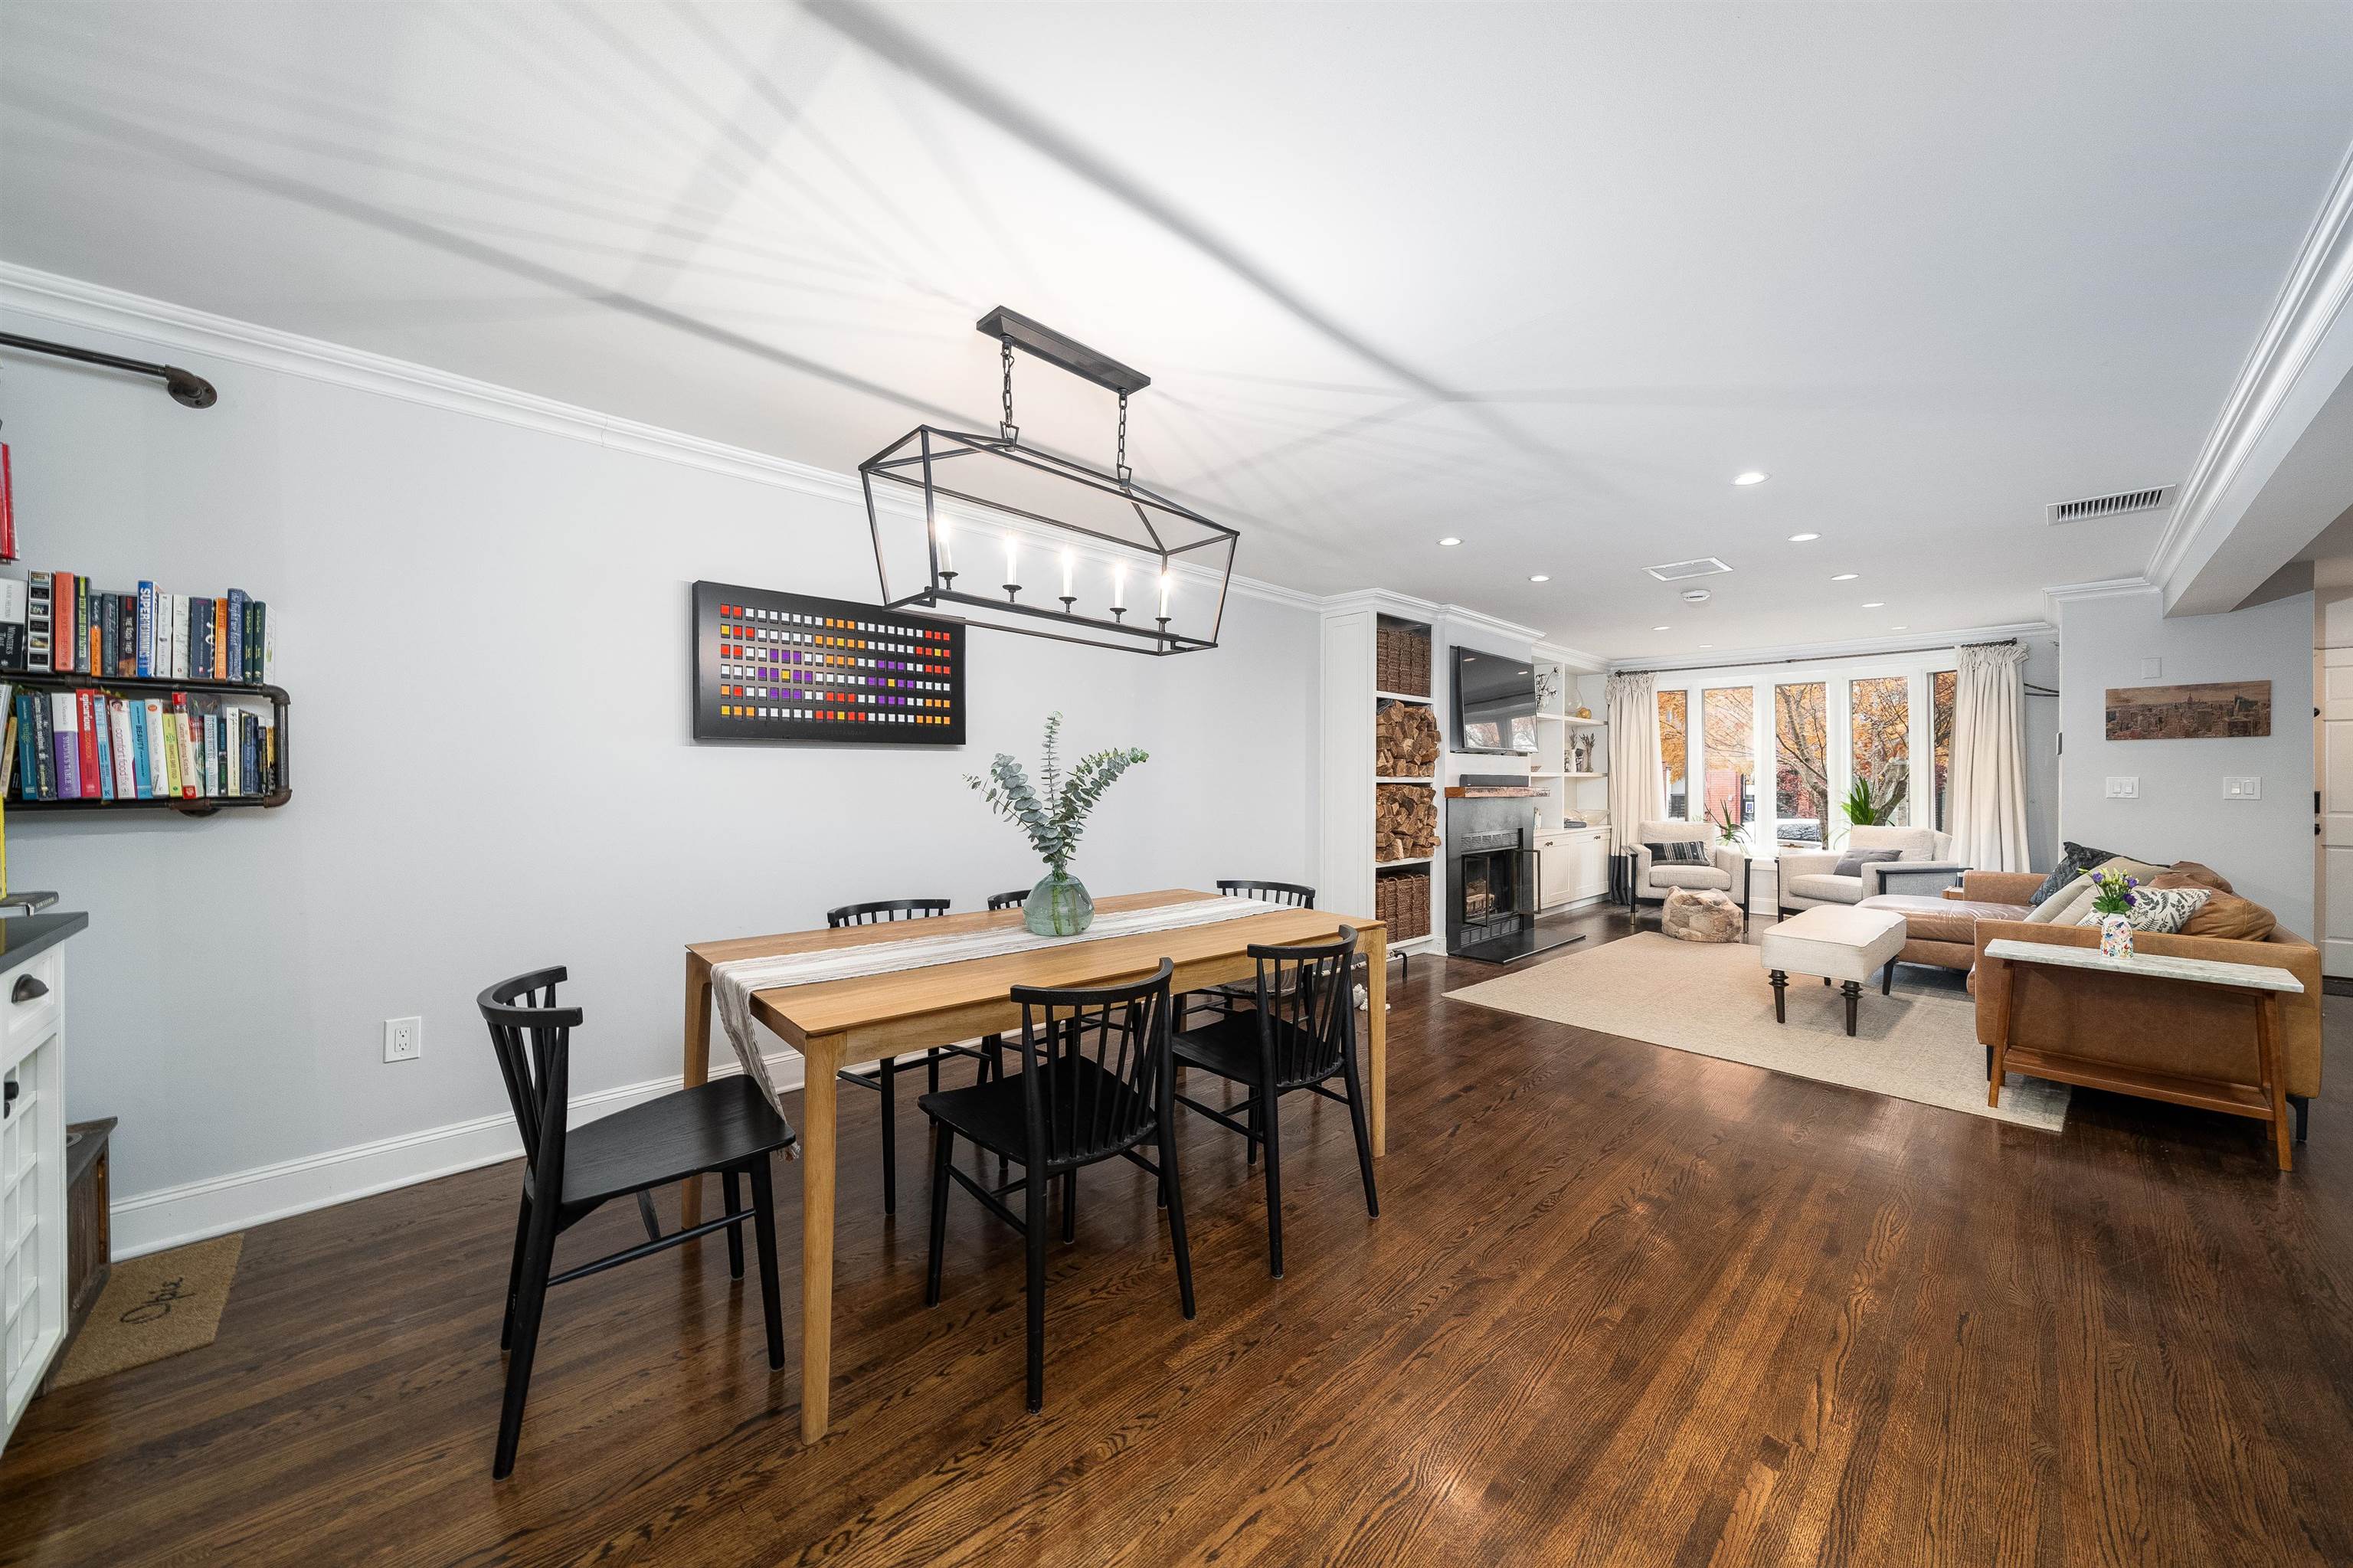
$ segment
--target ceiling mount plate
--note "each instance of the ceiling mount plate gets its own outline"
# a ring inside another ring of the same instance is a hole
[[[1014,346],[1092,383],[1121,395],[1131,395],[1151,385],[1149,376],[1012,310],[1000,305],[976,322],[976,330],[997,341],[1010,341]]]

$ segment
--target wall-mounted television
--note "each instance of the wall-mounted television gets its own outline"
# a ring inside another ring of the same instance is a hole
[[[1538,704],[1533,662],[1528,657],[1496,654],[1458,646],[1453,649],[1453,694],[1456,751],[1472,753],[1530,754],[1537,748],[1535,718]]]

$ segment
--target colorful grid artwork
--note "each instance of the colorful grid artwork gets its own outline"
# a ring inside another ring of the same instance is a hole
[[[964,626],[862,604],[707,582],[694,584],[695,738],[960,746],[965,740]]]

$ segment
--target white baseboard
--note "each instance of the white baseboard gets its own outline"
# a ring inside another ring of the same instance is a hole
[[[111,1205],[112,1256],[124,1259],[519,1157],[522,1150],[512,1113],[501,1113],[122,1198]],[[571,1100],[573,1126],[587,1122],[681,1088],[683,1078],[677,1075],[587,1094]],[[780,1093],[803,1086],[803,1058],[788,1052],[767,1058],[770,1075]],[[740,1069],[714,1066],[713,1078]]]

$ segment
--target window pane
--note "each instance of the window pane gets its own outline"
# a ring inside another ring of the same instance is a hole
[[[1908,821],[1908,681],[1901,675],[1854,680],[1851,684],[1852,721],[1852,781],[1846,814],[1850,821],[1901,824]]]
[[[1957,673],[1952,671],[1939,671],[1930,675],[1934,754],[1935,827],[1941,832],[1950,832],[1948,807],[1948,783],[1955,707]]]
[[[1827,687],[1822,682],[1778,685],[1775,690],[1776,759],[1776,810],[1778,842],[1784,845],[1820,847],[1824,842],[1824,816],[1828,800]]]
[[[1686,817],[1687,726],[1688,694],[1682,691],[1663,691],[1657,694],[1661,750],[1667,818],[1679,821]]]
[[[1705,776],[1705,817],[1720,824],[1746,825],[1757,815],[1754,770],[1754,688],[1707,689],[1702,693]]]

